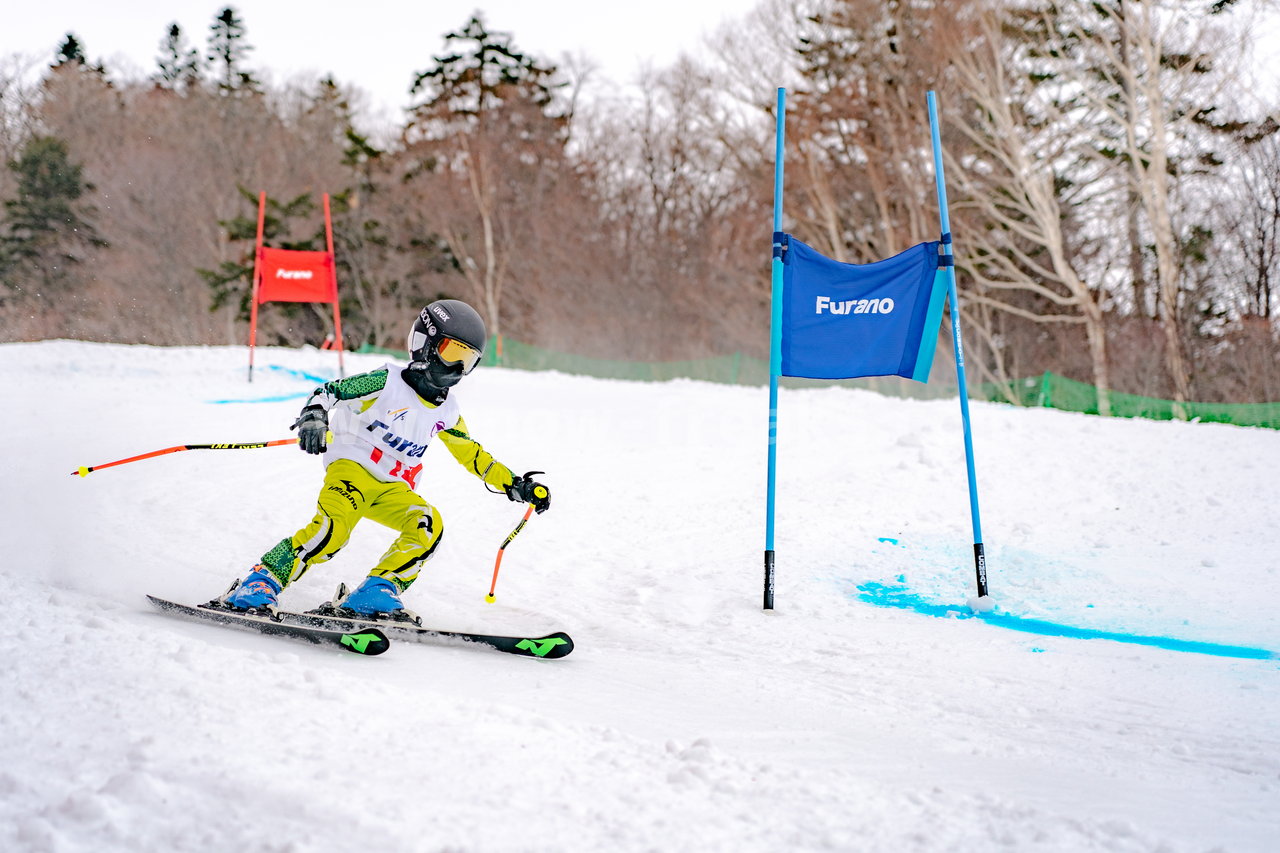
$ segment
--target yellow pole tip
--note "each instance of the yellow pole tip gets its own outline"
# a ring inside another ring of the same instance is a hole
[[[492,603],[496,600],[494,595],[486,594],[485,598],[485,602]]]
[[[90,472],[88,466],[82,466],[76,471],[82,478],[87,476]]]

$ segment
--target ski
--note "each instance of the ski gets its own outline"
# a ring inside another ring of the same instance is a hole
[[[288,625],[338,632],[355,632],[365,630],[379,630],[391,638],[420,643],[468,643],[484,646],[501,652],[522,656],[546,659],[562,658],[571,653],[574,647],[572,639],[565,632],[555,632],[544,636],[534,637],[495,635],[462,631],[443,630],[424,627],[411,621],[365,620],[333,614],[278,611],[276,616]]]
[[[251,630],[265,634],[295,638],[318,644],[331,644],[352,652],[368,656],[382,654],[391,646],[385,633],[373,624],[364,625],[348,630],[288,623],[269,616],[244,613],[202,605],[191,606],[148,595],[147,599],[160,610],[180,617]]]

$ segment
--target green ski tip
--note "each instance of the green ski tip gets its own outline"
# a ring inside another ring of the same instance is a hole
[[[545,657],[555,649],[567,644],[566,640],[559,637],[549,637],[541,639],[523,639],[515,645],[517,649],[524,650],[537,657]]]
[[[340,641],[343,646],[358,654],[367,655],[375,655],[383,653],[388,649],[390,644],[388,639],[382,632],[374,629],[351,633],[343,634]]]

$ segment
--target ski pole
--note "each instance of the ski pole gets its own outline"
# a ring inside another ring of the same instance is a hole
[[[265,442],[239,443],[190,444],[176,446],[154,451],[94,466],[83,466],[69,473],[74,476],[87,477],[89,473],[102,469],[142,460],[172,453],[191,450],[232,450],[251,449],[296,444],[298,438],[290,438]]]
[[[498,549],[490,590],[485,597],[486,602],[493,603],[495,599],[495,591],[498,574],[505,548],[521,531],[534,512],[534,507],[531,503],[526,510],[522,519]]]

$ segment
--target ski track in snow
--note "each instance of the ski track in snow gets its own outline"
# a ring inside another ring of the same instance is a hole
[[[496,550],[523,510],[485,490],[441,449],[428,450],[421,491],[444,512],[446,539],[405,600],[434,627],[520,633],[567,629],[577,649],[562,661],[534,661],[468,648],[397,643],[378,659],[179,620],[148,607],[145,592],[194,603],[211,598],[311,515],[321,466],[291,448],[179,453],[72,478],[74,469],[181,443],[261,441],[285,437],[312,377],[336,375],[333,353],[260,348],[253,384],[245,383],[245,348],[159,348],[58,341],[0,345],[0,368],[26,392],[1,426],[6,456],[3,501],[10,551],[0,570],[10,603],[0,637],[0,851],[49,851],[1273,851],[1280,828],[1280,661],[1236,659],[1114,642],[1019,633],[976,618],[943,619],[861,601],[859,586],[881,584],[958,611],[973,593],[972,540],[957,403],[904,401],[843,389],[782,390],[779,411],[778,610],[761,612],[766,392],[694,382],[632,383],[486,368],[461,385],[463,410],[474,435],[514,470],[545,469],[554,504],[507,548],[494,605],[484,603]],[[1280,432],[1213,425],[1125,421],[973,403],[973,430],[990,584],[1002,613],[1097,631],[1279,650]],[[346,550],[284,592],[281,606],[306,609],[359,578],[390,541],[389,531],[366,521]],[[382,365],[382,357],[347,355],[348,373]]]

